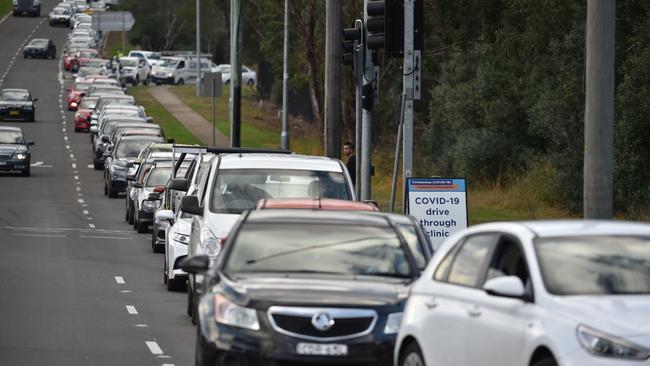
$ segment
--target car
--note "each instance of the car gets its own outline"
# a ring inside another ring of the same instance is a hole
[[[189,79],[189,73],[187,65],[186,66],[187,61],[185,58],[175,57],[162,57],[157,64],[152,67],[151,74],[151,80],[155,85],[166,84],[172,84],[181,85],[185,83],[185,81]]]
[[[160,161],[172,161],[171,148],[168,150],[160,150],[152,151],[150,150],[152,145],[161,146],[172,145],[170,144],[149,144],[133,162],[133,166],[127,173],[127,181],[125,207],[125,221],[132,225],[133,225],[134,213],[134,192],[133,185],[137,183],[143,184],[145,176],[153,163]],[[145,154],[146,158],[143,158],[143,154],[146,150],[151,152]]]
[[[136,57],[140,59],[144,59],[146,61],[150,68],[158,64],[161,57],[161,54],[158,52],[148,51],[136,50],[132,50],[128,52],[128,57]]]
[[[47,39],[34,39],[23,48],[23,54],[24,58],[37,58],[52,59],[56,58],[56,48],[54,44],[51,40]]]
[[[29,146],[34,145],[34,142],[26,139],[21,129],[17,127],[0,126],[0,171],[20,171],[22,176],[30,176],[31,153]]]
[[[339,210],[362,211],[380,211],[374,204],[363,202],[345,200],[313,198],[287,198],[285,199],[264,199],[259,201],[256,208],[257,210],[266,209],[300,209],[323,210]]]
[[[88,90],[92,83],[89,81],[79,81],[74,83],[71,87],[67,89],[68,93],[67,102],[68,110],[73,111],[77,110],[82,99],[86,94]]]
[[[38,17],[41,13],[41,0],[13,0],[12,5],[12,12],[13,16],[18,16],[26,13],[33,17]]]
[[[480,365],[583,366],[647,364],[650,357],[650,324],[648,314],[650,307],[650,224],[600,220],[550,220],[545,221],[507,222],[477,225],[460,231],[446,239],[418,281],[414,284],[404,312],[394,357],[396,365]]]
[[[241,83],[243,85],[255,86],[257,80],[257,76],[255,71],[246,66],[242,66]],[[222,81],[224,85],[228,85],[230,83],[231,73],[231,64],[222,64],[213,69],[213,72],[218,72],[222,74]]]
[[[419,275],[411,250],[389,217],[382,213],[357,211],[267,209],[249,211],[242,215],[231,231],[214,266],[210,266],[210,256],[187,257],[180,265],[189,274],[204,273],[205,294],[199,300],[195,365],[234,364],[264,366],[298,364],[334,364],[392,366],[393,348],[410,286]]]
[[[135,86],[139,85],[142,81],[143,85],[148,85],[149,81],[150,68],[145,59],[141,59],[136,57],[122,57],[119,59],[120,77],[121,83],[125,85],[129,83]]]
[[[19,120],[33,122],[35,121],[35,115],[36,111],[35,104],[38,100],[38,98],[34,98],[27,89],[2,89],[0,92],[0,120]]]
[[[90,123],[90,117],[97,101],[100,98],[94,97],[84,97],[83,99],[77,108],[74,119],[75,125],[75,132],[85,131],[89,131],[91,126]]]
[[[49,24],[50,26],[63,25],[70,28],[71,17],[72,19],[73,12],[72,12],[66,8],[60,7],[56,7],[48,14]]]
[[[148,232],[148,227],[153,224],[155,210],[160,206],[160,200],[148,200],[150,194],[155,193],[163,193],[171,175],[172,167],[172,160],[162,161],[153,162],[144,173],[144,177],[142,178],[142,182],[133,182],[133,226],[138,233],[144,233]]]
[[[132,165],[134,160],[147,145],[153,142],[165,142],[162,137],[154,135],[143,136],[138,134],[137,136],[122,136],[106,153],[104,173],[104,194],[111,198],[116,198],[120,192],[124,192],[127,184],[126,178],[128,174],[128,170]]]
[[[146,123],[144,120],[138,118],[130,117],[117,116],[106,121],[106,125],[102,132],[107,134],[102,135],[96,140],[93,160],[95,169],[101,169],[105,161],[105,154],[117,141],[121,136],[127,133],[132,135],[135,134],[148,135],[152,134],[162,136],[162,130],[159,125]]]
[[[68,71],[77,72],[80,66],[81,60],[93,59],[98,57],[98,51],[93,49],[78,49],[73,52],[68,56],[64,57],[64,68]],[[67,57],[67,62],[65,61]]]
[[[293,154],[276,150],[257,150],[208,148],[207,151],[218,155],[213,161],[204,189],[199,191],[197,195],[182,197],[181,209],[185,212],[193,215],[188,257],[209,253],[216,255],[213,248],[206,249],[207,243],[223,243],[240,214],[244,211],[254,209],[260,200],[267,198],[332,198],[354,200],[354,190],[347,170],[340,160],[321,157]],[[194,307],[199,303],[191,298],[199,298],[203,289],[194,285],[202,282],[190,274],[189,299],[193,304],[190,308]],[[196,310],[191,312],[195,321]]]

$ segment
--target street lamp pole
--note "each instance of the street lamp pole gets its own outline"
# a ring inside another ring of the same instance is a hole
[[[289,150],[290,146],[290,143],[288,127],[288,81],[289,77],[288,66],[289,31],[289,0],[285,0],[284,29],[284,39],[283,72],[283,90],[282,113],[281,149],[285,150]]]
[[[200,59],[201,41],[200,18],[200,0],[196,0],[196,44],[197,64],[196,87],[196,97],[201,96],[201,66]]]

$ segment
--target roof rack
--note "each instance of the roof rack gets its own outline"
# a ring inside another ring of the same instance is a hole
[[[265,153],[288,154],[292,154],[293,152],[289,150],[266,148],[235,147],[202,146],[192,145],[183,145],[175,144],[173,147],[175,151],[179,152],[194,153],[212,153],[216,154],[235,153]]]

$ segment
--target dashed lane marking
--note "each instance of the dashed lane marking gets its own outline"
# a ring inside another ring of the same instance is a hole
[[[125,281],[123,277],[121,276],[114,276],[114,278],[117,284],[125,284]]]
[[[160,347],[155,341],[146,341],[145,343],[146,345],[149,349],[152,354],[156,355],[160,355],[164,354],[163,350]]]
[[[133,315],[137,315],[139,314],[135,306],[131,305],[126,305],[126,309],[129,314]]]
[[[90,228],[94,229],[95,227],[95,225],[91,223],[88,224]]]

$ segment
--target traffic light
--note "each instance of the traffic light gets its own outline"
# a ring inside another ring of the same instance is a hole
[[[403,53],[404,27],[404,0],[386,0],[384,1],[369,1],[366,10],[368,15],[367,22],[367,40],[368,48],[375,49],[384,48],[384,54],[388,57],[400,57]]]
[[[344,65],[354,65],[355,42],[361,43],[362,35],[362,30],[360,27],[356,27],[356,21],[355,23],[355,27],[351,28],[344,28],[343,33],[343,50],[342,59]]]

